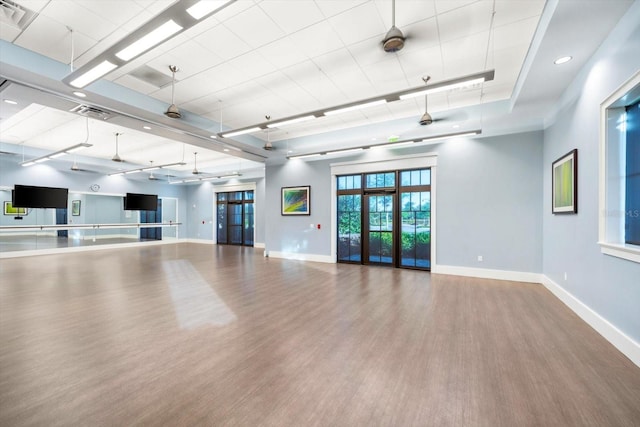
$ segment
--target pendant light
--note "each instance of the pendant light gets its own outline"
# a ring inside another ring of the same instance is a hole
[[[164,114],[168,117],[172,118],[177,119],[181,118],[181,114],[179,110],[175,104],[174,93],[175,95],[175,74],[178,70],[177,66],[173,65],[170,65],[169,68],[172,73],[172,93],[171,104],[167,110]]]
[[[396,52],[400,50],[404,47],[405,37],[401,31],[395,26],[395,0],[392,0],[392,27],[388,31],[385,36],[383,40],[383,47],[385,52]]]

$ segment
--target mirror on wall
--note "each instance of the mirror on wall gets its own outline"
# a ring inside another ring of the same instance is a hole
[[[0,193],[0,201],[4,209],[0,217],[0,252],[7,252],[128,243],[146,241],[178,239],[177,221],[178,215],[178,198],[159,198],[157,211],[138,211],[124,210],[123,195],[93,194],[69,191],[67,209],[46,208],[38,209],[12,207],[11,201],[11,189],[2,189]],[[164,227],[150,227],[138,226],[147,223],[164,223]]]

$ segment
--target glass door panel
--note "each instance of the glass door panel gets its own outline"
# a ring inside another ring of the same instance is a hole
[[[359,194],[338,195],[338,260],[348,262],[361,262],[361,200],[362,196]]]
[[[253,209],[254,205],[253,203],[244,203],[244,245],[249,246],[253,246],[254,242],[254,213]]]
[[[401,231],[400,254],[400,265],[409,267],[430,268],[430,255],[431,251],[430,240],[431,235],[430,230],[430,191],[401,192]]]
[[[228,239],[230,244],[236,244],[241,245],[243,241],[243,233],[242,210],[242,204],[228,204],[227,216],[228,224]]]
[[[228,244],[227,237],[227,204],[218,204],[217,207],[217,244]]]
[[[368,210],[366,223],[368,244],[367,259],[368,263],[385,264],[394,264],[394,253],[393,249],[394,245],[394,195],[368,195],[366,196]]]

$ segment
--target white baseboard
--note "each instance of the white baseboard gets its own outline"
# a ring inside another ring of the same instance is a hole
[[[515,281],[531,283],[542,283],[542,275],[538,273],[523,272],[487,269],[467,267],[439,265],[434,265],[432,268],[432,273],[437,274],[455,275],[469,277],[483,278],[501,280]]]
[[[307,254],[299,253],[290,253],[275,251],[269,251],[265,252],[265,256],[276,258],[317,262],[328,263],[336,263],[332,256],[326,255]]]
[[[265,243],[260,243],[256,242],[255,244],[254,242],[254,247],[256,248],[260,248],[264,249],[265,247]]]
[[[181,239],[182,242],[190,243],[205,244],[211,245],[215,245],[218,243],[217,242],[213,240],[203,239],[198,239],[189,238],[185,239]]]
[[[86,234],[81,236],[75,237],[77,236],[70,236],[69,238],[75,239],[86,240],[91,240],[112,239],[131,239],[136,240],[140,237],[136,234],[106,234],[93,236]]]
[[[621,331],[604,318],[548,277],[543,275],[542,284],[568,307],[627,357],[635,364],[640,367],[640,344]]]

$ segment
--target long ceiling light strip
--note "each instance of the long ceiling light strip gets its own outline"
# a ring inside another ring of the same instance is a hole
[[[63,156],[92,146],[92,144],[86,143],[80,143],[55,152],[47,155],[43,156],[27,161],[21,163],[21,166],[25,167],[44,162],[53,159],[58,158]]]
[[[151,49],[179,34],[195,25],[201,20],[216,13],[238,0],[218,0],[214,1],[206,0],[180,0],[165,10],[87,63],[69,74],[61,81],[77,88],[82,88],[97,80],[112,71],[145,53]]]
[[[151,171],[159,169],[164,168],[175,166],[183,166],[187,164],[184,162],[176,162],[160,165],[156,165],[144,167],[123,171],[116,172],[108,174],[108,176],[116,176],[136,173],[141,172]]]
[[[375,106],[383,105],[383,104],[425,95],[425,93],[436,93],[451,90],[467,88],[480,84],[484,82],[493,80],[495,75],[495,69],[473,74],[431,84],[426,86],[424,85],[354,102],[331,107],[326,109],[314,111],[283,118],[275,121],[270,121],[228,131],[219,133],[218,136],[225,138],[251,133],[301,122],[315,118],[333,115]]]
[[[170,19],[166,22],[129,45],[125,48],[115,54],[119,58],[124,61],[128,61],[155,46],[183,29],[183,27],[179,25],[173,20]]]
[[[216,176],[205,177],[197,178],[190,178],[179,180],[174,181],[170,181],[169,184],[177,184],[197,182],[208,181],[219,179],[228,179],[242,176],[242,173],[232,173],[224,175]]]
[[[455,138],[466,136],[478,135],[482,133],[481,129],[478,129],[469,131],[467,130],[459,132],[437,135],[424,137],[420,137],[397,141],[392,143],[383,143],[379,144],[348,148],[337,150],[322,152],[309,153],[287,156],[288,159],[302,159],[335,154],[343,154],[371,149],[388,148],[394,148],[405,147],[411,145],[423,143],[428,143],[444,139]]]

